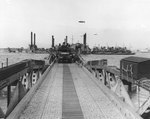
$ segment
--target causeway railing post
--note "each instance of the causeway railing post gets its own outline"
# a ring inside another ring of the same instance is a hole
[[[1,68],[3,68],[3,62],[1,65]]]
[[[39,72],[40,74],[40,69],[38,67],[38,69],[37,73],[38,71],[37,76],[37,80],[38,80],[40,76]]]
[[[30,72],[28,72],[28,80],[29,82],[28,84],[29,88],[28,86],[29,90],[32,88],[32,71]]]
[[[33,84],[32,85],[32,80],[33,70],[32,70],[29,75],[29,80],[30,84],[29,82],[30,88],[32,88]]]
[[[21,80],[20,82],[19,80],[18,85],[18,93],[19,91],[18,96],[18,102],[23,98],[26,93],[24,85],[23,87]]]
[[[7,88],[7,108],[9,106],[11,97],[11,85],[8,85]]]
[[[8,68],[8,57],[6,60],[6,65]]]

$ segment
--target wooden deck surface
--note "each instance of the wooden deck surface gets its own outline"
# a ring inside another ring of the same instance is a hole
[[[122,115],[118,109],[103,92],[93,80],[79,67],[75,64],[55,64],[51,71],[47,76],[41,85],[33,96],[32,100],[30,102],[26,107],[25,109],[20,115],[19,119],[122,119],[126,118]]]

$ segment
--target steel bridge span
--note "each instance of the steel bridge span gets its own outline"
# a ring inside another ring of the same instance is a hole
[[[105,86],[99,82],[97,80],[88,70],[74,63],[70,64],[61,64],[55,63],[51,69],[47,68],[45,76],[39,83],[38,81],[35,86],[37,89],[29,91],[10,114],[7,119],[38,119],[141,119],[141,117],[129,106],[120,101],[118,97],[110,90]]]

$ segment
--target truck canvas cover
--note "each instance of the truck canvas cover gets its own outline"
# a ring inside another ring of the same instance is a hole
[[[127,80],[131,82],[134,80],[141,80],[142,78],[146,78],[150,79],[150,58],[134,57],[133,56],[125,58],[120,61],[120,67],[121,79],[123,79]]]

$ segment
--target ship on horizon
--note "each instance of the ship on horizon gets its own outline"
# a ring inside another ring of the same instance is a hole
[[[102,46],[100,47],[95,47],[93,48],[91,53],[93,54],[104,55],[135,55],[135,52],[130,51],[132,50],[127,49],[127,47],[108,47]]]

